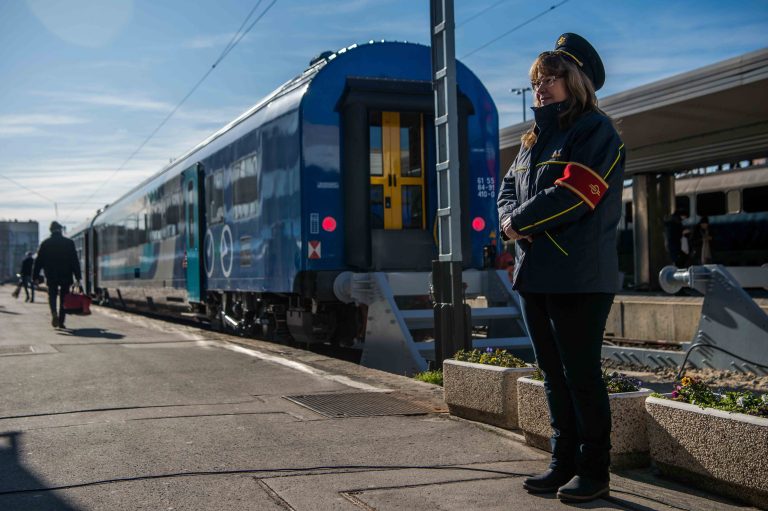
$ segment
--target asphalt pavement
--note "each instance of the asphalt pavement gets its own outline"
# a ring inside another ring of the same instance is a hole
[[[612,474],[611,496],[584,505],[565,505],[550,495],[530,495],[521,487],[523,477],[545,470],[549,454],[526,445],[519,434],[448,416],[440,387],[289,347],[249,340],[100,307],[87,317],[68,316],[66,330],[52,329],[45,296],[39,293],[35,304],[12,299],[10,285],[0,287],[0,487],[0,511],[241,510],[549,510],[575,508],[598,510],[720,510],[753,509],[659,478],[652,468]]]

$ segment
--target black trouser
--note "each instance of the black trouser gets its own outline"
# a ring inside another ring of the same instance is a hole
[[[34,297],[35,289],[33,280],[29,277],[22,277],[22,284],[25,291],[27,301],[31,301],[34,302]],[[31,299],[30,296],[30,289],[31,291]]]
[[[57,318],[60,326],[64,324],[65,316],[65,312],[63,307],[64,297],[68,292],[71,285],[71,283],[63,283],[47,282],[48,289],[49,303],[52,318]],[[58,313],[57,312],[57,297],[59,302]]]
[[[615,295],[606,293],[549,294],[523,293],[521,299],[524,318],[530,334],[538,364],[545,376],[545,388],[554,432],[551,440],[553,453],[550,468],[563,469],[604,481],[608,480],[611,423],[609,401],[601,370],[601,350],[604,328]]]

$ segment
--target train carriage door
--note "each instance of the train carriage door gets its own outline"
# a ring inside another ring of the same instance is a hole
[[[200,207],[203,203],[202,196],[203,166],[199,163],[182,172],[183,184],[185,235],[184,234],[185,255],[183,264],[186,268],[186,278],[189,301],[194,302],[201,302],[204,292],[204,281],[202,275],[202,267],[200,257],[200,249],[201,237],[204,232],[204,217]]]
[[[407,229],[422,230],[426,229],[426,219],[424,210],[425,198],[425,163],[423,137],[423,114],[399,112],[371,111],[369,115],[370,196],[372,229],[401,230]]]

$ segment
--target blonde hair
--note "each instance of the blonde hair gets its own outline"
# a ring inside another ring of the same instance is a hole
[[[583,114],[590,111],[595,111],[607,116],[603,111],[599,109],[594,87],[591,81],[579,68],[575,63],[561,53],[553,51],[549,51],[540,54],[532,64],[528,75],[532,81],[548,76],[556,76],[564,78],[569,100],[566,109],[559,114],[559,124],[561,129],[567,129]],[[531,148],[537,140],[537,136],[534,130],[535,123],[521,136],[522,147]],[[534,93],[534,106],[540,106],[537,101]]]

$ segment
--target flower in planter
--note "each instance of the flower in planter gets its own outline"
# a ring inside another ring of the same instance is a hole
[[[671,399],[677,401],[698,405],[702,408],[712,408],[730,412],[735,412],[762,417],[768,417],[768,394],[759,395],[748,391],[714,391],[699,378],[684,376],[671,393]],[[665,397],[656,393],[654,397]]]
[[[478,349],[468,350],[460,350],[453,356],[454,360],[491,365],[502,367],[526,367],[527,365],[523,360],[509,353],[508,350],[487,348],[484,352]]]

